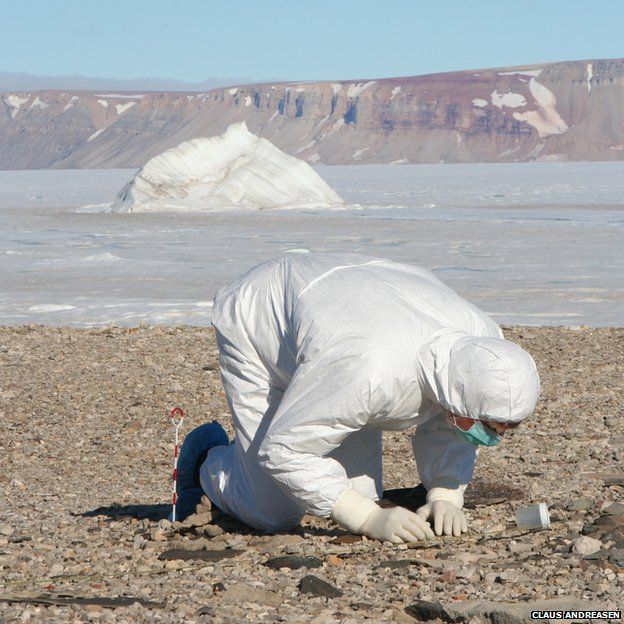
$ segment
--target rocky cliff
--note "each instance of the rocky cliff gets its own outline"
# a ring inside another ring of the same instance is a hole
[[[271,140],[279,149],[313,163],[341,164],[560,160],[624,160],[624,58],[469,71],[390,79],[331,82],[261,84],[211,90],[204,93],[110,93],[50,91],[7,93],[0,95],[0,169],[139,167],[155,155],[188,139],[221,134],[229,124],[245,120],[251,132]]]

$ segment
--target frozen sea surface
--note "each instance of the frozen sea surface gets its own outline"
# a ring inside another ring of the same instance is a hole
[[[134,170],[101,170],[0,172],[0,325],[35,323],[80,326],[150,323],[209,325],[212,297],[218,288],[256,263],[289,250],[360,252],[425,266],[500,323],[552,325],[624,326],[624,163],[527,163],[513,164],[366,166],[317,167],[317,171],[345,200],[361,207],[342,211],[282,211],[170,214],[112,214],[104,212],[80,212],[80,206],[108,203],[133,174]]]

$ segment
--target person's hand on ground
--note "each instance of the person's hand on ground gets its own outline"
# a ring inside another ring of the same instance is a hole
[[[419,508],[416,513],[423,520],[431,520],[436,535],[451,535],[458,536],[467,531],[468,527],[467,519],[461,508],[447,501],[439,500],[438,501],[430,502]]]
[[[434,535],[429,523],[414,513],[402,507],[386,508],[379,507],[372,512],[360,528],[360,532],[370,537],[383,541],[388,541],[396,543],[414,542],[420,540],[433,539]]]
[[[347,489],[335,504],[331,515],[333,520],[341,526],[354,533],[363,534],[382,541],[389,541],[395,543],[411,542],[435,538],[429,523],[413,512],[401,507],[389,508],[381,508],[372,500],[352,489]]]

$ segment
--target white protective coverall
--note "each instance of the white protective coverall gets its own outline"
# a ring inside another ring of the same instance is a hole
[[[201,488],[220,509],[254,527],[268,531],[285,530],[297,524],[305,512],[327,517],[342,494],[349,489],[376,501],[382,494],[382,430],[401,430],[417,426],[412,443],[419,475],[428,493],[442,492],[461,509],[465,486],[471,481],[478,448],[455,437],[444,412],[503,422],[520,421],[532,412],[539,393],[539,383],[532,358],[516,345],[501,340],[502,332],[492,320],[423,268],[354,254],[286,254],[260,264],[220,290],[215,297],[212,317],[220,353],[221,376],[236,432],[235,444],[211,448],[200,470]],[[485,392],[471,385],[484,363],[495,367],[494,385]],[[506,358],[506,345],[526,355],[528,365],[512,372]]]

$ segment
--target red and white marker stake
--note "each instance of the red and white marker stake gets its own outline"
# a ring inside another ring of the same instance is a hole
[[[170,418],[172,423],[175,428],[174,460],[174,464],[172,476],[173,487],[172,498],[172,522],[176,521],[177,486],[177,470],[179,451],[179,430],[182,424],[184,418],[184,414],[181,408],[176,407],[170,411]]]

